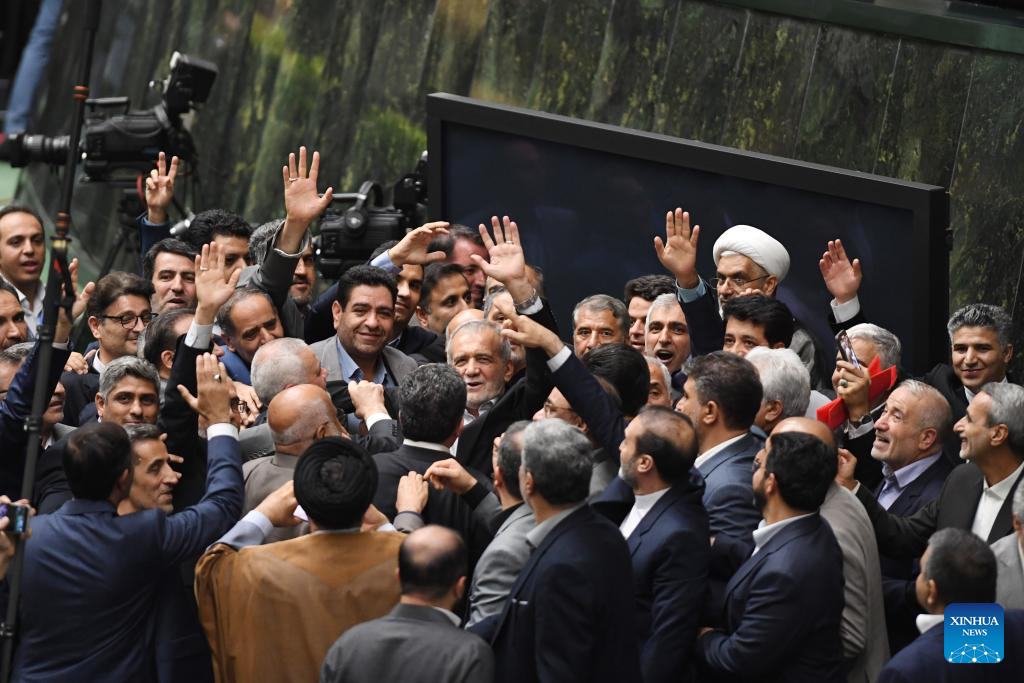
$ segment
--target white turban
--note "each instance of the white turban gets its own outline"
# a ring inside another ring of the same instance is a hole
[[[713,256],[716,266],[722,255],[729,252],[736,253],[747,257],[781,282],[787,274],[790,266],[790,257],[785,247],[778,241],[760,229],[747,225],[735,225],[724,232],[716,241],[713,247]]]

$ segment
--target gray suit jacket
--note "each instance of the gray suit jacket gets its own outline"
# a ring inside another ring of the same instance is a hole
[[[245,489],[242,516],[254,509],[269,495],[293,478],[298,457],[293,455],[273,454],[243,463],[242,470]],[[305,522],[296,526],[276,528],[265,537],[265,543],[287,540],[301,536],[309,532],[308,523]]]
[[[271,455],[276,451],[268,423],[264,423],[241,430],[239,434],[239,441],[243,463],[259,458]]]
[[[378,683],[396,681],[407,683],[491,683],[494,679],[494,663],[492,651],[485,641],[473,633],[459,629],[449,616],[432,607],[399,603],[388,616],[354,626],[344,633],[328,651],[321,669],[320,683]]]
[[[477,564],[472,579],[469,595],[469,615],[466,626],[470,626],[492,615],[500,614],[512,586],[529,557],[530,549],[526,541],[526,535],[536,524],[533,512],[524,502],[501,524]]]
[[[996,557],[998,570],[996,602],[1006,609],[1024,609],[1024,567],[1021,563],[1017,534],[1012,534],[993,543],[991,547]]]
[[[869,683],[875,680],[889,659],[889,652],[879,558],[876,539],[870,519],[855,495],[833,481],[819,512],[831,527],[843,557],[844,596],[845,604],[842,614],[840,629],[844,658],[851,664],[847,678],[849,683]]]
[[[341,362],[337,349],[336,338],[333,336],[310,345],[310,348],[320,361],[322,366],[328,370],[327,381],[346,380],[342,373]],[[418,367],[416,361],[394,348],[385,345],[382,351],[384,362],[397,383],[401,384],[408,375]]]

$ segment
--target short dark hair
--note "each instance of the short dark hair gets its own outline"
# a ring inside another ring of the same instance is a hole
[[[582,361],[589,371],[597,377],[607,380],[615,389],[621,402],[622,410],[626,416],[634,416],[647,403],[650,386],[650,375],[646,359],[638,350],[626,344],[605,344],[591,349],[584,354]]]
[[[145,342],[143,357],[157,368],[160,368],[160,357],[164,351],[176,349],[178,337],[175,333],[174,327],[180,319],[195,314],[195,308],[181,308],[168,310],[156,317],[146,329]]]
[[[391,294],[393,303],[397,297],[397,283],[395,277],[383,269],[367,265],[357,265],[346,271],[339,280],[336,300],[344,311],[346,307],[353,289],[358,286],[385,287]]]
[[[467,394],[465,382],[452,367],[441,363],[430,363],[418,367],[403,380],[400,390],[400,406],[399,421],[403,434],[406,438],[440,444],[454,433],[465,413]]]
[[[646,406],[640,410],[637,419],[641,421],[642,431],[636,442],[636,453],[650,455],[661,479],[671,485],[686,478],[697,457],[697,436],[693,425],[688,417],[664,406]]]
[[[240,302],[252,297],[257,296],[264,298],[269,304],[276,315],[280,316],[270,296],[264,291],[252,285],[238,288],[220,308],[217,313],[216,318],[216,322],[221,328],[225,334],[232,337],[236,335],[237,331],[232,319],[233,308]]]
[[[79,427],[69,438],[63,454],[63,467],[72,493],[75,499],[101,501],[109,499],[114,486],[125,470],[131,471],[131,445],[128,436],[123,427],[112,422],[94,422]]]
[[[252,232],[252,226],[237,214],[221,209],[211,209],[199,213],[191,221],[188,227],[183,234],[183,240],[192,246],[195,250],[200,251],[203,245],[210,243],[217,236],[239,237],[248,240]]]
[[[992,330],[996,332],[999,344],[1004,349],[1010,344],[1012,331],[1012,319],[1003,308],[994,305],[981,303],[973,303],[958,309],[950,318],[947,324],[947,329],[950,342],[952,343],[953,334],[963,327],[980,327]]]
[[[388,240],[378,245],[371,253],[369,260],[371,261],[398,244],[398,240]]]
[[[498,448],[497,460],[498,468],[502,475],[505,487],[509,494],[518,499],[522,498],[521,490],[519,485],[518,474],[522,459],[522,451],[523,443],[521,434],[532,422],[528,420],[518,420],[507,427]]]
[[[461,266],[453,263],[431,263],[425,267],[423,279],[421,287],[421,294],[419,305],[426,312],[430,312],[430,298],[433,290],[441,282],[446,279],[457,275],[463,278],[468,284]]]
[[[120,296],[137,296],[149,303],[154,292],[154,288],[151,282],[134,273],[119,271],[114,271],[103,277],[97,282],[87,305],[87,315],[97,317],[104,315],[108,307],[114,303]]]
[[[456,241],[460,239],[465,239],[470,241],[476,245],[482,247],[484,246],[483,240],[479,232],[465,225],[459,224],[451,224],[448,229],[448,234],[439,236],[432,239],[427,248],[428,251],[441,251],[445,253],[446,259],[451,259]]]
[[[522,469],[532,475],[535,492],[551,505],[569,505],[582,502],[587,499],[593,466],[593,447],[585,435],[578,429],[559,419],[552,418],[534,422],[525,429],[523,438]]]
[[[795,432],[784,432],[770,436],[770,449],[765,457],[765,472],[774,474],[782,498],[789,506],[802,511],[818,510],[824,501],[829,488],[837,473],[838,463],[835,450],[816,436]]]
[[[25,205],[17,204],[10,204],[0,208],[0,219],[12,214],[19,213],[24,213],[33,217],[43,227],[45,233],[45,227],[41,216],[37,212]]]
[[[193,261],[198,254],[198,252],[188,244],[176,238],[166,238],[153,245],[146,253],[143,260],[143,275],[145,279],[151,281],[154,275],[156,258],[162,253],[171,253],[185,257]]]
[[[795,324],[792,314],[787,306],[776,298],[758,294],[730,298],[723,305],[723,318],[726,322],[731,318],[741,321],[749,322],[759,327],[763,328],[765,337],[771,347],[779,343],[788,347],[791,343],[795,328]]]
[[[20,366],[25,359],[31,354],[35,347],[37,342],[33,341],[31,342],[27,341],[13,344],[1,350],[0,351],[0,364],[5,365]]]
[[[428,599],[439,599],[449,592],[460,578],[466,576],[468,564],[468,554],[466,545],[458,533],[452,530],[434,525],[425,527],[415,531],[404,539],[400,545],[398,559],[401,594],[421,596]],[[428,544],[423,542],[423,536],[437,533],[440,529],[449,542]]]
[[[949,527],[934,532],[929,539],[930,554],[927,562],[922,565],[921,572],[926,580],[935,581],[939,596],[946,605],[957,603],[988,603],[995,602],[998,568],[995,556],[988,543],[966,530]]]
[[[667,275],[653,274],[648,274],[629,280],[626,284],[624,290],[624,302],[628,305],[632,298],[639,297],[646,301],[651,302],[661,294],[676,294],[676,288],[673,278]]]
[[[717,351],[695,358],[688,371],[688,379],[692,379],[697,392],[697,399],[702,405],[714,401],[718,406],[726,426],[731,429],[748,429],[753,422],[761,405],[763,392],[757,371],[749,361],[737,355],[721,351]]]
[[[328,437],[314,442],[298,460],[293,477],[296,499],[311,520],[321,527],[327,529],[348,529],[358,527],[376,492],[379,477],[377,467],[368,452],[349,438]]]

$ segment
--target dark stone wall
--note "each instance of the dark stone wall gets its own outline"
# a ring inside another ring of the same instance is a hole
[[[279,169],[288,152],[304,142],[322,150],[324,175],[339,191],[354,190],[365,177],[391,182],[411,168],[425,144],[424,97],[429,92],[444,91],[709,142],[949,187],[954,246],[950,261],[951,306],[979,300],[1001,304],[1016,313],[1018,339],[1024,305],[1019,299],[1024,219],[1024,57],[937,44],[691,0],[173,0],[106,2],[93,77],[94,95],[130,94],[139,107],[147,80],[162,74],[174,48],[217,62],[222,70],[207,108],[195,117],[194,129],[201,154],[204,205],[230,207],[256,223],[282,213]],[[69,16],[48,80],[38,128],[45,132],[62,132],[68,120],[67,88],[79,60],[81,3],[70,3]],[[98,260],[116,225],[110,188],[93,187],[80,190],[75,202],[79,247]],[[58,187],[45,169],[34,169],[30,176],[44,206],[55,206]]]

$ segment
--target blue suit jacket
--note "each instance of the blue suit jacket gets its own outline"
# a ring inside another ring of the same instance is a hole
[[[704,482],[696,470],[691,469],[689,477],[670,488],[648,512],[627,539],[632,561],[637,640],[641,655],[641,666],[644,683],[660,681],[684,681],[688,673],[688,660],[699,626],[700,608],[705,599],[710,551],[707,514],[702,505]],[[621,478],[616,477],[605,491],[590,503],[595,510],[620,526],[636,501],[633,492]]]
[[[752,434],[747,434],[742,438],[716,454],[698,468],[706,483],[703,501],[708,512],[711,535],[723,534],[748,541],[751,534],[761,520],[761,514],[754,506],[752,486],[752,466],[754,457],[762,446],[762,442]]]
[[[163,582],[177,580],[168,574],[167,567],[197,555],[233,526],[241,511],[243,486],[237,439],[222,435],[209,441],[208,492],[198,504],[169,517],[163,511],[154,509],[120,517],[108,501],[71,500],[55,513],[34,519],[32,541],[26,544],[20,644],[15,657],[13,681],[146,681],[154,679],[154,645],[146,640]]]
[[[840,634],[841,615],[844,604],[842,554],[829,525],[816,513],[784,527],[741,565],[727,585],[724,617],[725,631],[711,631],[697,641],[697,656],[708,671],[701,679],[715,677],[732,681],[740,680],[821,683],[845,681]],[[751,548],[748,544],[744,551],[748,556]],[[733,547],[740,551],[741,544],[737,543]]]
[[[485,619],[470,629],[491,642],[495,656],[497,683],[530,683],[534,681],[558,681],[562,683],[631,683],[640,680],[634,621],[633,597],[625,587],[632,583],[629,552],[619,529],[585,505],[558,523],[534,551],[514,584],[502,613]]]
[[[1005,659],[998,663],[973,665],[948,663],[944,657],[944,627],[940,624],[931,628],[894,656],[880,673],[876,683],[949,683],[954,682],[975,683],[1018,683],[1024,671],[1024,652],[1020,647],[1024,640],[1024,610],[1005,610],[1004,635]]]

